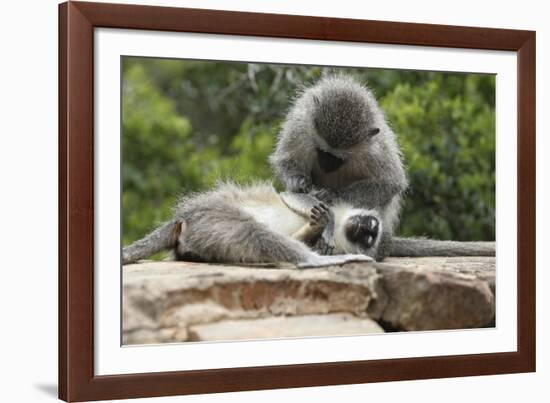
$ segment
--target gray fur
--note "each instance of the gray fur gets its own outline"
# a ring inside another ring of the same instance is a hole
[[[172,248],[176,243],[180,223],[174,220],[172,220],[158,227],[145,237],[124,248],[122,254],[122,260],[123,264],[134,262],[138,260],[146,258],[156,253]]]
[[[307,217],[311,215],[312,208],[323,213],[323,217],[322,228],[319,228],[318,235],[320,236],[311,237],[306,244],[314,249],[324,255],[332,254],[335,246],[334,236],[335,228],[335,220],[334,213],[323,203],[314,197],[308,194],[285,192],[280,193],[281,199],[289,209],[302,216]],[[310,229],[310,233],[314,232]]]
[[[426,256],[495,255],[495,242],[464,242],[442,241],[414,238],[395,238],[394,233],[398,225],[402,198],[408,186],[402,155],[394,133],[388,125],[384,114],[370,90],[351,77],[337,74],[324,74],[318,83],[300,93],[290,109],[279,133],[276,149],[269,159],[275,173],[290,192],[310,192],[322,200],[348,203],[355,207],[377,211],[383,223],[384,230],[380,237],[374,257],[379,261],[388,256]]]
[[[223,190],[215,190],[210,192],[196,195],[182,200],[179,205],[176,215],[187,223],[187,230],[180,240],[182,245],[198,254],[207,261],[225,263],[289,262],[296,263],[307,260],[308,256],[307,248],[298,242],[281,236],[271,231],[237,206]]]
[[[495,256],[495,242],[464,242],[452,241],[436,240],[420,238],[410,238],[394,237],[392,243],[391,256],[400,257],[444,256]]]
[[[302,217],[309,212],[303,204],[297,209],[303,211],[299,214],[287,206],[271,185],[258,185],[243,188],[232,184],[222,184],[210,192],[192,194],[182,198],[175,209],[173,219],[152,232],[144,238],[123,249],[123,263],[128,264],[164,249],[173,249],[175,256],[184,256],[189,252],[207,262],[230,263],[268,263],[287,262],[294,263],[301,267],[311,267],[334,264],[340,264],[350,261],[361,261],[368,260],[367,256],[348,254],[333,256],[322,256],[310,249],[302,242],[291,238],[291,233],[295,230],[275,230],[273,226],[292,221],[299,227],[313,223],[317,225],[317,221],[308,221],[309,217]],[[268,211],[272,206],[281,216],[277,217],[278,223],[273,223],[273,211]],[[287,202],[292,201],[292,197],[286,197]],[[179,229],[174,237],[174,228]],[[304,198],[298,198],[300,202],[304,203]]]
[[[289,191],[306,192],[327,188],[334,198],[348,203],[358,208],[375,209],[380,213],[386,233],[382,235],[377,259],[381,259],[389,253],[391,238],[398,223],[402,196],[409,185],[403,165],[402,155],[393,132],[387,123],[384,114],[370,90],[349,76],[331,75],[323,78],[315,85],[302,92],[295,101],[288,114],[279,134],[276,149],[270,157],[270,162],[277,176]],[[319,165],[317,148],[346,161],[335,172],[325,172]],[[371,134],[377,128],[379,133]]]

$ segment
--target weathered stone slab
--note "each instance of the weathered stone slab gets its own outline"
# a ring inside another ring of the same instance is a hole
[[[189,332],[189,341],[212,341],[275,338],[329,336],[377,333],[384,333],[383,329],[374,321],[368,318],[360,318],[350,314],[328,314],[324,315],[286,316],[279,316],[256,319],[232,320],[223,320],[215,323],[190,326]]]
[[[426,330],[472,328],[487,326],[493,321],[495,313],[495,299],[494,295],[495,279],[495,260],[491,257],[457,257],[447,258],[390,258],[382,264],[376,264],[380,277],[380,283],[385,295],[369,307],[369,312],[373,318],[383,321],[398,329],[405,330]]]
[[[382,263],[351,263],[341,266],[301,270],[289,265],[279,268],[205,264],[184,262],[146,262],[125,266],[123,276],[123,344],[138,344],[200,340],[221,340],[258,338],[260,333],[268,334],[269,323],[279,323],[278,328],[288,328],[288,336],[267,336],[272,337],[292,337],[291,325],[309,315],[310,329],[320,335],[351,334],[340,333],[336,324],[327,319],[323,323],[321,317],[340,313],[366,323],[370,317],[393,329],[404,330],[419,330],[482,327],[494,322],[494,258],[470,257],[466,258],[394,258]],[[311,324],[317,318],[318,328]]]

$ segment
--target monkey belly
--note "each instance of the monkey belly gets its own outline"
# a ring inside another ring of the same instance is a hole
[[[290,236],[301,228],[306,222],[304,218],[296,214],[289,209],[282,202],[278,202],[273,204],[246,203],[240,206],[241,209],[253,217],[258,222],[268,227],[272,231],[286,236]]]

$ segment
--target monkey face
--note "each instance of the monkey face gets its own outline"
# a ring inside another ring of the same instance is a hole
[[[372,257],[376,256],[377,250],[383,230],[383,223],[377,211],[368,209],[354,208],[347,204],[343,203],[332,206],[335,216],[335,245],[334,254],[344,254],[348,253],[355,254],[364,254]]]
[[[317,155],[317,159],[319,166],[323,172],[328,173],[335,171],[341,167],[346,161],[345,157],[339,156],[333,154],[322,150],[322,149],[317,147],[316,150]]]
[[[346,220],[345,227],[345,234],[347,239],[351,242],[358,245],[363,249],[369,249],[373,247],[377,241],[379,230],[379,221],[376,217],[369,215],[353,215]]]

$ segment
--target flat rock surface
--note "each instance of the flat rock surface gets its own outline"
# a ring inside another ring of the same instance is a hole
[[[381,263],[350,263],[340,266],[300,270],[288,264],[280,267],[258,266],[216,265],[185,262],[144,262],[123,267],[123,344],[140,344],[191,341],[225,340],[353,334],[364,334],[389,330],[424,330],[486,327],[494,323],[495,257],[467,257],[435,258],[391,258]]]
[[[208,324],[202,324],[191,326],[189,330],[189,341],[209,341],[275,338],[302,337],[329,336],[362,334],[383,333],[383,329],[374,321],[368,318],[359,318],[352,314],[335,314],[292,316],[278,316],[256,319],[224,320]]]

